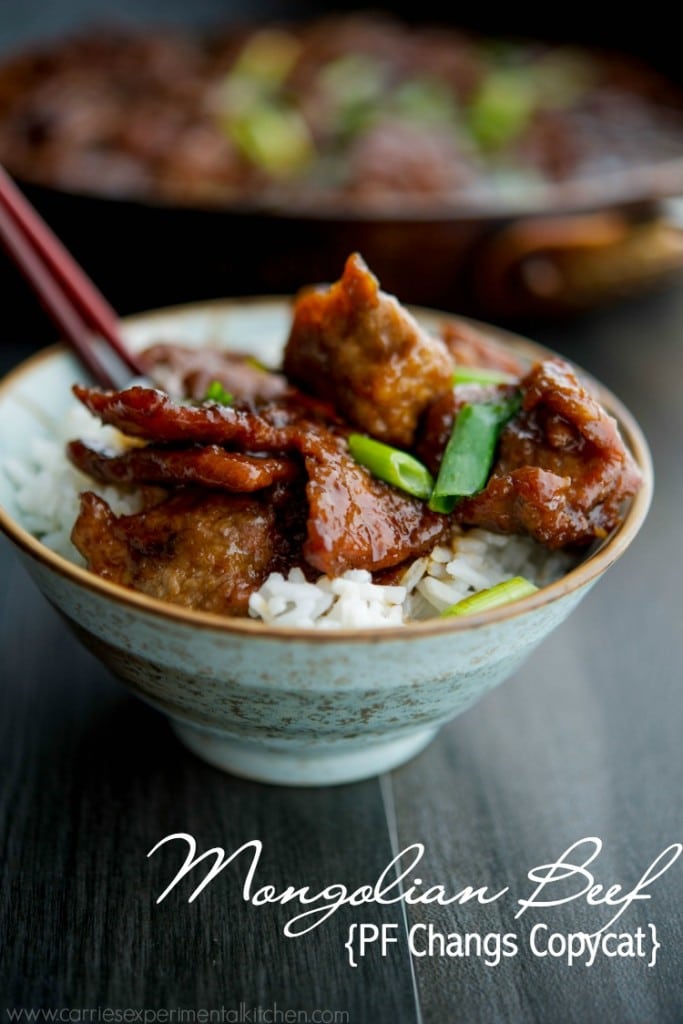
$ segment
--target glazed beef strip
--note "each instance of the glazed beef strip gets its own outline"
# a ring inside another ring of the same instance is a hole
[[[294,459],[283,457],[263,457],[227,451],[218,445],[196,445],[186,448],[174,448],[151,445],[131,448],[122,453],[76,440],[67,444],[67,456],[76,467],[96,480],[113,484],[155,483],[198,484],[211,488],[241,493],[259,490],[280,482],[291,481],[301,474],[301,468]]]
[[[431,550],[449,526],[448,518],[431,512],[425,503],[409,496],[374,477],[350,456],[345,440],[328,433],[322,433],[302,439],[302,448],[308,480],[306,491],[309,508],[304,554],[308,562],[323,573],[334,576],[352,568],[374,571],[394,566]]]
[[[506,533],[527,533],[550,549],[586,545],[597,538],[603,538],[620,521],[622,500],[635,494],[641,483],[639,470],[620,437],[616,422],[578,381],[570,366],[561,359],[550,359],[536,364],[521,382],[523,404],[521,413],[511,420],[502,432],[496,462],[486,487],[480,493],[457,503],[454,515],[460,523]]]
[[[380,291],[378,282],[358,254],[353,254],[347,261],[341,279],[328,288],[304,291],[297,299],[284,357],[284,371],[290,379],[319,397],[330,401],[353,424],[381,440],[403,447],[411,446],[419,417],[436,395],[451,388],[453,362],[443,341],[429,336],[395,298]]]
[[[232,495],[195,488],[183,488],[149,509],[134,515],[116,516],[105,501],[89,491],[81,496],[81,509],[72,534],[74,544],[87,561],[90,569],[104,578],[157,598],[196,609],[230,615],[247,615],[249,595],[261,585],[272,571],[286,571],[297,562],[303,538],[303,519],[296,523],[293,513],[298,503],[283,491],[261,492],[257,495]],[[298,508],[306,507],[299,495]]]
[[[125,434],[157,443],[204,444],[234,445],[252,452],[285,452],[292,449],[296,433],[289,429],[286,415],[282,425],[274,425],[250,409],[209,403],[196,406],[181,404],[159,390],[141,386],[135,386],[116,392],[75,385],[72,391],[86,407],[104,423],[115,427]]]

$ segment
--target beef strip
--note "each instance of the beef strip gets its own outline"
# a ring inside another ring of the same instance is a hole
[[[173,384],[179,384],[181,396],[200,401],[204,398],[211,383],[217,381],[240,402],[253,403],[274,399],[291,391],[291,387],[283,375],[261,368],[251,356],[210,348],[193,349],[171,344],[159,343],[145,350],[140,357],[142,367],[153,379],[161,382],[173,393]]]
[[[160,599],[201,610],[230,615],[247,615],[249,595],[260,586],[271,571],[286,571],[298,561],[303,535],[303,523],[293,516],[291,498],[284,502],[282,492],[255,496],[228,495],[196,488],[182,488],[152,508],[134,515],[116,517],[105,501],[91,492],[82,494],[80,513],[72,531],[72,540],[92,571],[104,578]]]
[[[394,566],[431,550],[449,526],[448,518],[430,511],[425,503],[413,498],[377,479],[351,457],[344,439],[321,433],[308,435],[303,445],[308,481],[306,491],[309,507],[304,555],[308,562],[323,573],[336,576],[348,569],[365,569],[375,571]]]
[[[620,437],[616,421],[603,410],[595,398],[580,384],[569,365],[561,359],[551,359],[536,364],[522,381],[523,409],[503,430],[492,475],[483,491],[458,503],[454,514],[460,523],[507,533],[528,533],[550,549],[586,545],[596,538],[603,538],[621,520],[621,503],[636,492],[641,482],[639,470]]]
[[[84,387],[77,385],[73,389],[74,393],[85,406],[104,423],[114,426],[125,434],[157,443],[174,443],[231,444],[250,451],[284,452],[292,449],[292,432],[287,427],[294,418],[294,414],[283,413],[281,422],[271,423],[251,409],[208,403],[197,406],[180,404],[159,390],[140,386],[134,386],[118,392]]]
[[[354,254],[347,260],[341,280],[328,288],[307,290],[299,296],[294,307],[292,326],[284,354],[284,369],[288,377],[317,396],[330,401],[354,424],[381,440],[404,447],[411,446],[419,416],[436,395],[450,387],[454,365],[442,340],[429,336],[395,298],[380,292],[378,282],[358,254]]]
[[[73,391],[77,398],[104,423],[115,427],[125,434],[157,443],[200,443],[236,446],[249,451],[285,452],[297,446],[296,436],[303,423],[341,426],[338,416],[330,405],[293,389],[286,395],[254,405],[226,405],[208,402],[198,405],[185,404],[154,388],[134,386],[121,391],[111,391],[75,385]],[[298,430],[287,429],[294,424]]]
[[[229,452],[217,445],[196,445],[186,448],[174,448],[151,445],[143,447],[133,447],[122,453],[73,440],[67,446],[67,455],[75,466],[95,479],[107,483],[121,484],[144,483],[175,483],[180,485],[192,483],[233,492],[251,492],[271,486],[276,483],[295,479],[302,471],[296,460],[286,457],[272,458]]]

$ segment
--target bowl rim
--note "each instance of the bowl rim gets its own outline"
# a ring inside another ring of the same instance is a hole
[[[393,626],[323,630],[314,627],[274,626],[257,619],[227,616],[188,608],[158,599],[102,578],[47,547],[14,519],[0,503],[0,527],[15,546],[50,570],[101,597],[161,619],[220,634],[259,637],[265,640],[331,644],[343,642],[376,643],[472,631],[534,611],[584,587],[598,578],[624,553],[639,531],[648,513],[654,489],[654,473],[651,453],[643,432],[633,415],[611,391],[570,359],[532,340],[492,324],[457,314],[428,307],[404,304],[413,315],[443,322],[462,322],[476,327],[528,359],[558,356],[566,361],[595,388],[602,404],[617,421],[623,438],[642,474],[642,486],[630,502],[622,523],[589,555],[560,579],[513,603],[465,617],[433,618]],[[261,306],[287,306],[293,298],[288,294],[221,298],[177,304],[139,312],[121,319],[124,330],[170,317],[227,311],[236,307]],[[74,355],[65,344],[58,342],[33,353],[0,379],[0,402],[9,395],[23,377],[44,362]]]

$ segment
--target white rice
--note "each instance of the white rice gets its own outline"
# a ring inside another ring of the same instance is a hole
[[[79,511],[79,494],[85,490],[93,491],[105,499],[117,515],[134,513],[140,510],[140,500],[134,490],[99,484],[75,468],[65,455],[66,442],[76,438],[107,445],[116,451],[125,447],[122,435],[113,427],[103,426],[81,403],[73,405],[64,418],[51,424],[50,436],[36,438],[31,443],[27,460],[6,459],[2,467],[15,488],[15,501],[21,516],[21,524],[48,547],[79,565],[85,565],[83,558],[71,542],[70,534]]]
[[[463,598],[519,575],[542,587],[563,576],[575,560],[564,552],[551,553],[527,537],[504,536],[479,529],[461,531],[455,528],[449,543],[438,545],[428,556],[419,558],[408,567],[395,585],[376,584],[367,570],[351,570],[336,578],[322,576],[314,583],[308,582],[300,569],[292,569],[287,577],[273,572],[249,601],[250,615],[272,625],[314,627],[322,629],[384,627],[434,617]],[[105,427],[78,403],[59,424],[55,423],[50,436],[33,440],[27,460],[9,459],[2,466],[15,488],[15,497],[22,524],[48,547],[81,566],[84,561],[69,539],[79,511],[79,492],[90,489],[106,499],[117,515],[136,513],[141,506],[135,490],[98,484],[72,466],[65,454],[66,441],[78,438],[120,449],[126,446],[122,435],[112,427]]]
[[[275,572],[250,599],[250,613],[271,625],[292,625],[323,628],[382,627],[435,617],[447,608],[474,593],[518,576],[524,576],[538,586],[545,586],[566,573],[574,561],[565,553],[550,553],[528,537],[505,536],[478,529],[461,531],[454,529],[449,545],[439,545],[426,557],[419,558],[407,568],[396,585],[373,584],[370,572],[351,569],[338,578],[321,577],[314,583],[307,582],[300,569],[292,569],[286,578]]]

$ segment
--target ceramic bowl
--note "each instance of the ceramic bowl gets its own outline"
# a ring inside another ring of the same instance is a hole
[[[652,468],[646,441],[630,414],[615,397],[598,385],[600,400],[617,419],[644,477],[644,485],[629,507],[623,523],[577,567],[559,581],[514,604],[464,619],[440,619],[378,630],[320,631],[268,626],[255,620],[226,618],[171,605],[107,582],[50,551],[26,530],[8,478],[0,471],[0,524],[18,550],[19,557],[46,598],[61,611],[83,642],[141,698],[167,715],[182,742],[203,759],[228,772],[271,783],[317,786],[358,780],[398,766],[423,750],[444,724],[463,712],[485,693],[515,672],[534,648],[558,626],[635,537],[646,515],[652,492]],[[139,349],[157,340],[220,345],[249,351],[268,364],[277,365],[292,311],[285,299],[221,300],[135,316],[124,323],[129,344]],[[53,346],[23,363],[0,383],[0,463],[8,456],[26,458],[33,437],[49,433],[50,421],[62,417],[73,400],[69,387],[84,374],[69,351]],[[488,327],[528,360],[548,354],[547,349]],[[427,327],[443,322],[447,314],[413,310]]]

